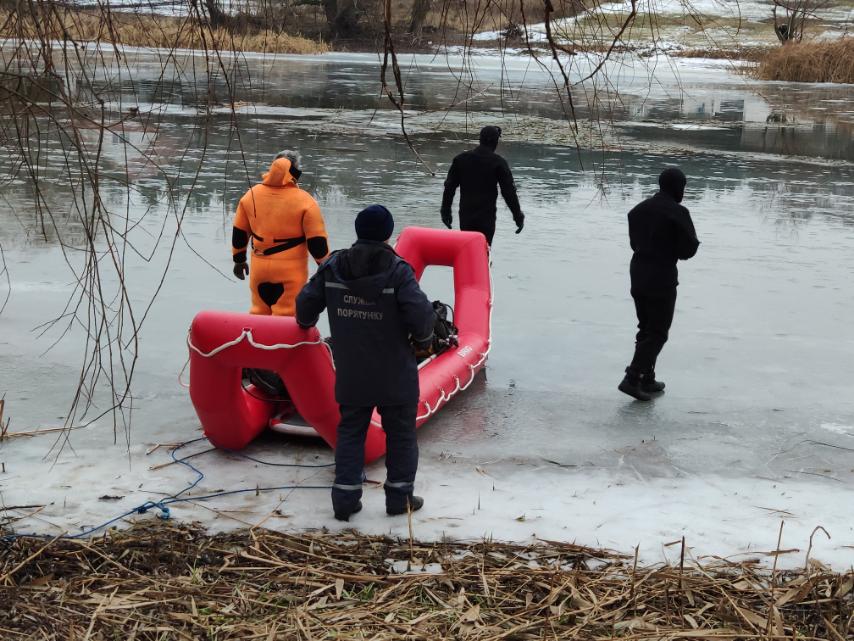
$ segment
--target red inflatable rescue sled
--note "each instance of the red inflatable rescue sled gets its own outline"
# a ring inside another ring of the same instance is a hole
[[[277,372],[285,384],[295,410],[315,432],[334,448],[340,414],[334,395],[335,372],[332,354],[316,328],[302,330],[292,318],[217,311],[202,311],[193,319],[188,338],[190,357],[190,396],[207,438],[217,447],[237,450],[246,446],[271,424],[282,405],[242,386],[243,368],[258,368]],[[490,349],[492,296],[487,243],[482,233],[412,228],[403,229],[395,251],[413,267],[418,280],[428,265],[452,266],[454,282],[454,321],[459,330],[458,345],[421,363],[419,368],[420,396],[417,426],[421,426],[452,398],[468,387],[485,364]],[[386,453],[386,445],[379,415],[375,413],[368,433],[365,452],[366,462],[371,462]]]

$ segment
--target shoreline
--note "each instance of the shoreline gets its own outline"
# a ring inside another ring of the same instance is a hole
[[[196,527],[164,523],[110,533],[89,542],[21,538],[8,544],[0,566],[1,624],[9,639],[29,638],[57,629],[57,605],[61,603],[62,627],[71,638],[96,626],[101,637],[124,636],[132,629],[136,639],[156,639],[167,633],[185,638],[320,638],[359,639],[367,632],[374,638],[440,639],[612,638],[619,635],[637,639],[684,638],[848,638],[854,629],[854,571],[837,573],[809,559],[802,569],[791,571],[761,570],[750,561],[735,563],[717,559],[701,564],[685,555],[684,541],[673,542],[679,561],[671,565],[642,565],[635,555],[546,541],[533,545],[511,545],[485,541],[469,544],[442,542],[427,544],[408,538],[365,536],[354,532],[281,534],[258,528],[213,536]]]
[[[110,12],[106,17],[92,8],[63,8],[61,12],[22,17],[0,9],[0,22],[4,23],[0,39],[4,48],[29,41],[45,44],[51,42],[78,49],[137,46],[165,52],[219,52],[236,55],[309,55],[361,53],[383,56],[385,35],[374,26],[361,28],[353,37],[326,39],[327,30],[300,15],[287,28],[268,28],[243,15],[235,16],[235,27],[213,26],[185,16],[156,13],[135,14],[123,11]],[[841,61],[851,49],[851,39],[838,28],[839,15],[823,27],[835,30],[836,38],[819,33],[785,47],[770,37],[765,23],[754,15],[741,36],[742,23],[731,24],[732,17],[711,13],[702,15],[717,35],[709,38],[703,30],[680,36],[681,23],[671,7],[661,10],[662,32],[650,28],[651,14],[638,13],[636,28],[625,38],[614,42],[602,24],[592,24],[593,19],[616,20],[612,3],[603,3],[599,12],[555,14],[554,30],[568,48],[559,47],[568,56],[577,54],[599,61],[604,55],[631,56],[641,59],[657,57],[721,59],[751,65],[746,72],[756,79],[847,84],[854,72]],[[507,28],[489,31],[486,22],[470,28],[457,25],[425,27],[425,33],[415,37],[397,22],[391,28],[395,52],[400,55],[527,56],[545,59],[553,58],[542,24],[527,23],[522,31],[508,15],[489,15],[492,26],[511,20]],[[575,53],[573,42],[584,42]]]
[[[363,38],[335,43],[320,42],[321,46],[316,51],[278,51],[247,49],[151,46],[90,39],[73,40],[50,39],[45,42],[61,49],[88,51],[99,51],[105,48],[127,52],[162,53],[199,56],[214,51],[232,56],[263,57],[271,58],[293,56],[309,59],[313,57],[352,54],[367,54],[382,58],[383,50],[373,38]],[[747,47],[742,49],[712,48],[653,49],[637,46],[621,46],[611,52],[612,59],[624,55],[634,55],[641,59],[663,56],[678,59],[705,59],[756,64],[769,49],[764,47]],[[465,44],[462,38],[440,44],[401,46],[395,42],[396,55],[441,57],[446,55],[497,56],[528,56],[530,51],[526,47],[498,46],[500,41],[481,41]],[[0,50],[13,48],[23,45],[42,45],[42,41],[32,38],[22,39],[15,36],[0,33]],[[532,42],[531,50],[550,57],[549,50]],[[582,53],[589,56],[605,52],[598,49],[591,49]]]
[[[130,467],[123,460],[103,459],[96,432],[79,432],[74,455],[38,462],[44,452],[16,439],[4,447],[18,456],[7,459],[0,528],[43,541],[71,534],[92,541],[127,528],[150,527],[166,515],[168,523],[194,524],[212,535],[227,536],[247,528],[286,532],[296,536],[319,531],[344,537],[354,528],[366,536],[411,537],[435,543],[451,540],[473,545],[486,539],[524,547],[539,542],[561,542],[636,554],[641,565],[669,564],[680,555],[671,542],[682,539],[689,558],[735,560],[787,570],[802,567],[805,553],[840,572],[853,567],[849,524],[832,507],[844,501],[844,486],[826,481],[751,479],[713,474],[707,477],[643,473],[640,485],[632,480],[638,473],[634,464],[588,469],[535,456],[490,461],[437,451],[425,443],[419,468],[419,491],[428,505],[410,519],[386,517],[382,504],[382,462],[368,466],[363,513],[346,524],[333,520],[327,497],[331,482],[328,449],[307,445],[295,449],[284,459],[291,467],[286,473],[268,461],[282,461],[281,440],[272,435],[250,449],[257,461],[198,445],[175,465],[173,457],[155,456],[165,433],[131,446]],[[657,451],[654,445],[643,444],[629,449],[642,458]],[[49,479],[42,488],[32,487],[25,481],[33,472]],[[812,537],[819,525],[834,538]],[[165,497],[176,497],[165,511],[158,502]],[[200,479],[199,485],[189,490],[190,473]],[[108,484],[96,484],[95,479],[111,478]],[[786,524],[780,539],[781,520]]]

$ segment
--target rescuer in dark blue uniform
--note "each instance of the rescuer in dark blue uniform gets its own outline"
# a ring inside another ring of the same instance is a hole
[[[663,392],[666,385],[655,379],[656,360],[668,337],[674,314],[678,281],[677,261],[690,259],[696,254],[699,244],[689,210],[680,204],[683,199],[687,179],[680,169],[673,167],[664,170],[659,177],[659,192],[637,205],[628,214],[630,243],[633,253],[630,266],[631,292],[635,304],[638,321],[635,354],[618,389],[639,400],[650,401],[653,394]]]
[[[303,328],[315,325],[321,312],[328,309],[336,369],[336,397],[341,413],[335,452],[335,481],[331,492],[335,519],[346,521],[361,508],[365,439],[374,408],[379,410],[387,441],[385,494],[387,514],[395,515],[422,508],[423,498],[413,495],[418,456],[415,428],[419,396],[418,370],[412,343],[425,348],[432,342],[435,315],[432,305],[420,288],[410,265],[400,258],[386,242],[391,236],[394,224],[392,216],[384,206],[373,205],[358,213],[355,224],[358,240],[350,249],[334,252],[297,296],[296,319]]]
[[[456,190],[460,187],[460,230],[481,232],[491,246],[496,224],[496,202],[499,188],[517,226],[516,234],[522,232],[525,217],[521,210],[512,174],[506,160],[495,152],[502,130],[494,126],[485,126],[480,133],[480,146],[454,157],[445,182],[441,211],[442,222],[450,229],[453,223],[452,206]]]

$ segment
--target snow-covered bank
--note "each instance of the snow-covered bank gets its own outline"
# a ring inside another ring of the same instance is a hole
[[[682,536],[692,557],[758,558],[769,563],[776,548],[781,520],[785,522],[778,567],[802,566],[812,531],[822,525],[832,537],[814,536],[811,555],[841,571],[854,566],[854,525],[845,506],[851,502],[848,483],[794,479],[778,480],[683,473],[659,475],[654,470],[656,447],[649,443],[650,450],[640,458],[654,465],[647,470],[628,454],[616,474],[521,457],[497,462],[453,455],[422,458],[417,489],[426,499],[426,508],[413,516],[413,532],[420,539],[527,541],[538,539],[565,541],[629,553],[637,544],[643,563],[678,560]],[[20,438],[4,444],[0,451],[8,472],[2,477],[2,506],[40,506],[3,511],[3,518],[33,516],[16,521],[12,527],[21,532],[39,532],[47,535],[76,534],[147,501],[157,501],[178,491],[196,478],[190,469],[169,463],[168,447],[146,456],[153,444],[172,442],[195,434],[162,430],[147,435],[125,458],[117,446],[107,455],[97,441],[74,447],[76,453],[67,451],[56,461],[43,459],[49,436],[30,441]],[[331,468],[299,469],[267,466],[223,452],[209,452],[188,460],[206,476],[185,498],[245,488],[249,493],[170,505],[172,519],[197,521],[214,531],[258,525],[279,530],[342,529],[354,527],[366,533],[408,537],[407,519],[386,517],[380,483],[385,477],[381,463],[368,468],[363,511],[345,525],[333,520],[327,490],[332,481]],[[273,439],[249,449],[252,457],[272,463],[324,464],[330,460],[330,452]],[[206,440],[180,450],[181,457],[208,449]],[[254,487],[291,487],[255,494]],[[153,519],[158,509],[135,519]],[[854,426],[844,426],[845,433],[854,437]]]
[[[574,16],[552,20],[550,26],[554,39],[558,42],[582,43],[586,46],[608,44],[620,33],[620,43],[640,53],[669,51],[673,53],[686,49],[732,50],[749,47],[776,46],[778,42],[773,27],[773,3],[769,0],[643,0],[634,4],[626,0],[591,5]],[[816,36],[823,40],[846,36],[854,25],[854,5],[844,0],[816,8],[807,31],[810,37]],[[494,29],[487,29],[474,35],[473,40],[480,43],[500,41],[541,45],[548,41],[545,22],[519,25],[521,33],[513,38],[507,38],[507,25],[499,25]],[[624,33],[621,28],[624,23],[630,25]],[[628,21],[634,8],[636,15]]]

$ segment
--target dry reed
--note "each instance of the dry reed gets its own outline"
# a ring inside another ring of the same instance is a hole
[[[471,2],[455,2],[451,0],[439,0],[432,3],[425,20],[425,27],[442,34],[448,31],[455,31],[468,38],[476,31],[505,29],[514,26],[520,26],[526,22],[531,25],[544,21],[545,17],[543,0],[475,0]],[[585,6],[577,0],[554,0],[552,4],[554,9],[553,19],[575,15]],[[397,16],[408,16],[412,2],[405,0],[397,5]]]
[[[130,46],[187,49],[222,50],[268,53],[291,53],[304,54],[328,51],[328,46],[323,42],[269,29],[242,33],[232,33],[224,29],[201,28],[192,19],[150,15],[113,12],[109,26],[100,13],[76,9],[57,8],[40,16],[37,27],[30,16],[15,16],[0,10],[0,37],[18,40],[22,38],[68,40],[79,42],[106,42]]]
[[[8,434],[8,430],[10,422],[8,419],[4,424],[5,398],[5,394],[0,400],[0,441],[5,440]]]
[[[744,46],[732,49],[719,47],[701,48],[692,48],[679,51],[678,57],[683,58],[696,58],[719,59],[738,61],[747,61],[753,63],[758,63],[767,56],[771,48],[767,46]]]
[[[139,526],[88,541],[21,538],[0,546],[0,637],[7,641],[23,639],[330,639],[415,640],[462,639],[484,641],[543,639],[785,639],[846,641],[854,634],[854,573],[838,574],[813,561],[800,571],[763,571],[753,562],[694,565],[683,560],[678,566],[639,567],[636,558],[570,544],[547,542],[530,546],[493,543],[422,543],[361,535],[356,532],[287,534],[258,530],[208,536],[202,530],[168,524]]]
[[[817,82],[854,83],[854,38],[849,37],[833,41],[794,43],[773,49],[763,59],[755,70],[755,74],[759,79],[801,82]]]

